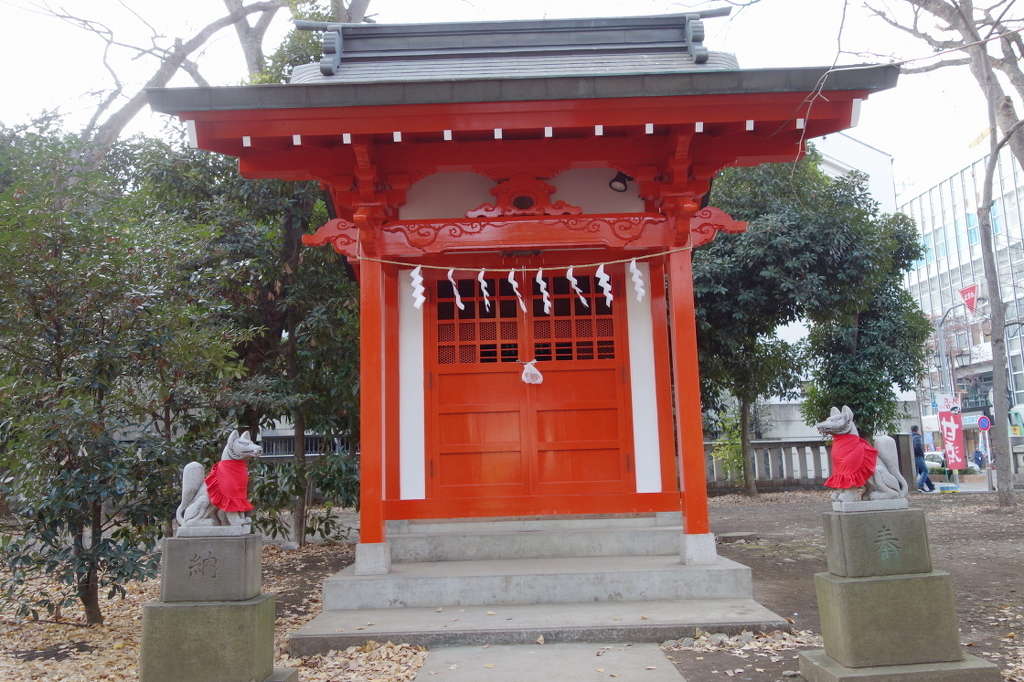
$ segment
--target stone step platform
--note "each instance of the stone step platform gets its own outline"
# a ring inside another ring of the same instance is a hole
[[[751,572],[747,566],[719,557],[713,563],[683,565],[676,556],[633,556],[581,557],[394,563],[389,574],[356,576],[352,565],[324,581],[324,610],[373,609],[489,605],[739,598],[750,598],[752,594]]]
[[[790,626],[785,620],[749,598],[739,598],[633,601],[421,608],[326,610],[288,638],[288,649],[291,656],[305,656],[361,644],[368,640],[400,642],[431,647],[494,644],[533,644],[543,635],[545,643],[568,642],[657,642],[694,636],[696,629],[733,634],[746,630],[754,631],[789,630]]]
[[[411,525],[410,532],[395,532],[388,536],[392,562],[423,562],[575,557],[679,555],[682,532],[679,526],[626,526],[592,527],[587,525],[574,527],[552,527],[533,529],[508,529],[510,527],[470,529],[458,533],[434,530],[423,532]]]
[[[639,528],[657,526],[673,526],[680,529],[682,521],[681,512],[670,512],[621,514],[600,514],[522,517],[495,517],[444,519],[427,519],[387,521],[387,532],[389,536],[393,533],[450,533],[454,534],[565,529],[577,530],[587,528]]]

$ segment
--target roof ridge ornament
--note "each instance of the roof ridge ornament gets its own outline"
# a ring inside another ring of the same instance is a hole
[[[320,61],[320,71],[323,76],[334,76],[341,64],[343,49],[343,23],[302,20],[297,19],[293,21],[297,30],[319,31],[323,32],[322,41],[322,57]]]
[[[702,44],[705,37],[704,24],[702,20],[702,14],[696,13],[691,14],[687,14],[684,27],[685,35],[685,40],[696,64],[702,64],[707,62],[709,57],[709,50]]]

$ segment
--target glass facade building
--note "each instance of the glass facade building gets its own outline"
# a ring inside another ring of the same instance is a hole
[[[900,211],[915,219],[925,252],[906,277],[906,286],[933,324],[933,354],[930,371],[919,391],[922,415],[933,414],[942,396],[952,394],[959,395],[964,413],[981,413],[987,406],[992,377],[990,335],[992,326],[986,314],[987,306],[979,304],[976,314],[968,313],[963,303],[960,291],[976,283],[978,298],[988,297],[982,260],[977,208],[980,201],[987,156],[962,169],[941,182],[900,205]],[[1022,223],[1022,203],[1024,199],[1024,171],[1005,147],[999,156],[994,181],[992,215],[993,239],[1002,296],[1007,305],[1007,347],[1011,404],[1024,403],[1024,361],[1021,344],[1021,326],[1013,321],[1024,321],[1024,227]]]

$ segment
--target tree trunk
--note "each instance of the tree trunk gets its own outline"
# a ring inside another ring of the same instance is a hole
[[[102,534],[101,507],[100,503],[96,502],[91,505],[90,540],[90,554],[87,560],[88,569],[85,574],[80,576],[77,585],[77,594],[85,611],[87,625],[101,625],[104,621],[100,608],[98,596],[99,590],[96,558],[95,553],[96,548],[100,542]],[[84,552],[84,544],[81,531],[76,539],[75,548],[80,557]]]
[[[1015,502],[1013,490],[1011,452],[1008,437],[1009,403],[1007,393],[1007,380],[1005,334],[1005,312],[992,240],[991,211],[994,175],[996,171],[999,151],[1002,146],[1010,141],[1020,124],[1013,125],[1002,139],[998,140],[997,117],[998,99],[994,96],[997,86],[982,46],[971,51],[972,69],[979,68],[982,61],[987,69],[985,83],[989,118],[990,152],[984,176],[981,200],[977,210],[984,268],[990,305],[991,323],[991,340],[993,379],[993,422],[990,434],[990,448],[996,459],[997,477],[997,498],[1000,506],[1013,506]]]
[[[305,417],[301,410],[297,410],[293,415],[294,438],[294,459],[297,491],[292,512],[292,523],[293,541],[300,547],[304,547],[306,540],[306,497],[309,485],[305,448]]]
[[[745,490],[748,495],[754,496],[758,495],[756,483],[755,454],[751,447],[749,433],[751,402],[741,398],[739,402],[740,432],[741,451],[743,456],[743,467]]]

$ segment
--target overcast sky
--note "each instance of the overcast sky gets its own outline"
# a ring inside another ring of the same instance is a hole
[[[863,106],[859,127],[849,133],[894,156],[897,188],[930,184],[984,153],[985,114],[979,89],[965,68],[902,76],[896,89],[873,95]],[[70,126],[82,126],[94,109],[98,92],[109,90],[112,81],[102,64],[102,41],[42,13],[28,0],[0,0],[0,63],[5,65],[4,94],[0,99],[0,122],[11,124],[24,121],[46,109],[59,108],[68,115]],[[831,65],[835,59],[844,0],[764,0],[727,18],[706,20],[707,48],[736,53],[742,68]],[[380,23],[468,20],[551,18],[675,13],[724,4],[691,0],[515,0],[371,0],[371,12]],[[903,58],[928,55],[929,47],[869,16],[859,0],[849,0],[842,36],[842,49],[890,54]],[[123,0],[166,36],[184,38],[224,12],[218,0]],[[115,0],[54,0],[53,6],[106,23],[126,42],[148,44],[150,31]],[[244,67],[233,30],[223,30],[197,59],[206,78],[215,85],[239,84],[244,77]],[[151,57],[134,60],[122,50],[109,57],[130,92],[139,87],[156,62]],[[131,129],[158,135],[167,118],[145,109]],[[287,29],[287,13],[282,11],[266,42],[268,53]],[[840,63],[879,61],[852,55],[840,55]],[[876,0],[881,4],[899,6],[901,0]],[[183,74],[174,84],[193,85]]]

